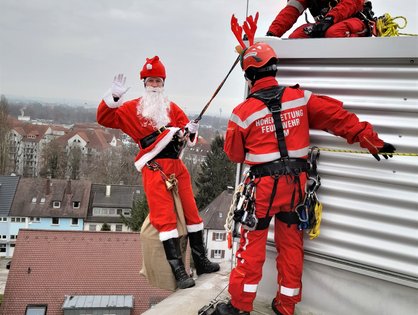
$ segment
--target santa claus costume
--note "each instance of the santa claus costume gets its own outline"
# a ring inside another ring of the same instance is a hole
[[[174,174],[178,182],[178,191],[184,211],[186,225],[196,269],[198,274],[213,272],[219,270],[219,265],[211,262],[207,259],[202,237],[203,224],[196,205],[192,189],[190,176],[184,164],[179,157],[185,141],[190,147],[196,143],[198,124],[190,121],[182,109],[164,96],[163,88],[166,77],[165,68],[158,56],[147,59],[140,73],[140,78],[144,80],[145,92],[143,97],[123,102],[123,96],[127,90],[125,86],[125,79],[123,75],[116,76],[111,89],[106,93],[97,110],[97,122],[103,126],[123,130],[139,147],[139,152],[135,159],[135,166],[142,174],[143,184],[150,211],[150,222],[159,232],[160,239],[163,243],[166,255],[177,281],[178,287],[185,288],[193,286],[195,281],[186,274],[180,252],[177,225],[177,221],[172,193],[167,189],[163,174]],[[184,137],[186,127],[190,132],[190,137]]]

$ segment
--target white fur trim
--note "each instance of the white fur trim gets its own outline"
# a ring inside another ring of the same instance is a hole
[[[168,127],[169,131],[156,145],[151,151],[145,154],[135,162],[135,166],[139,172],[140,172],[145,165],[145,164],[152,159],[166,147],[172,139],[175,134],[180,128],[176,127]]]
[[[203,221],[202,223],[191,225],[186,225],[187,231],[190,233],[197,232],[203,230]]]
[[[178,238],[179,236],[178,230],[176,229],[174,229],[174,230],[162,232],[159,233],[159,238],[161,242],[165,241],[172,238]]]
[[[198,137],[198,132],[196,132],[196,135],[195,133],[193,141],[190,141],[190,137],[187,138],[187,145],[190,147],[196,146],[194,145],[197,143]]]
[[[123,97],[122,97],[117,101],[119,102],[115,102],[111,93],[111,89],[109,89],[105,94],[103,97],[103,99],[106,104],[109,108],[116,108],[122,105],[123,103]]]

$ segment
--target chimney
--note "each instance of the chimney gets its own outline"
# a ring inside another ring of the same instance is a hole
[[[47,178],[46,183],[45,191],[45,195],[49,195],[50,194],[50,190],[51,184],[50,178]]]
[[[111,192],[111,185],[106,185],[106,195],[107,197],[110,196]]]
[[[234,187],[230,186],[227,186],[227,190],[228,194],[233,194],[234,192]]]
[[[72,193],[71,189],[72,191],[71,186],[71,180],[69,179],[68,178],[66,187],[65,191],[66,189],[66,194],[70,194]]]

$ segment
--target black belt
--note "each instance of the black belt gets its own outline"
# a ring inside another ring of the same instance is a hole
[[[251,176],[258,177],[270,176],[291,174],[292,175],[297,175],[303,172],[308,171],[309,167],[305,159],[295,158],[288,158],[290,159],[278,160],[261,164],[254,165],[250,167],[250,172]]]
[[[143,138],[139,141],[142,149],[144,149],[148,147],[155,142],[155,141],[159,134],[160,134],[168,128],[165,126],[163,126],[161,127],[149,135]]]
[[[181,151],[182,145],[182,143],[177,139],[179,138],[174,137],[162,151],[157,154],[154,158],[155,159],[161,158],[178,159]]]

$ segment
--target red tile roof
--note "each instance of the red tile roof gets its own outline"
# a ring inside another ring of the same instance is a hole
[[[149,308],[153,304],[167,297],[172,292],[151,287],[145,278],[139,274],[142,262],[139,233],[117,232],[62,231],[38,230],[29,230],[21,229],[17,240],[13,258],[6,285],[1,314],[7,315],[18,314],[24,314],[27,304],[48,304],[48,315],[63,315],[62,307],[66,295],[134,295],[134,309],[131,315],[139,315]]]

